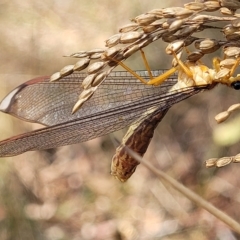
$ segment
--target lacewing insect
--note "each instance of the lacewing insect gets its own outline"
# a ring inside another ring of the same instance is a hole
[[[199,62],[182,62],[173,51],[175,58],[179,65],[166,71],[154,71],[149,74],[149,71],[140,71],[135,74],[123,64],[120,64],[128,70],[127,72],[112,72],[101,84],[96,92],[87,98],[83,105],[76,113],[72,115],[72,107],[77,100],[78,86],[83,83],[87,73],[73,73],[68,76],[64,77],[53,83],[49,82],[49,77],[42,77],[31,80],[19,86],[5,97],[1,103],[0,107],[0,111],[11,114],[22,119],[43,124],[47,126],[46,128],[16,136],[0,142],[0,157],[14,156],[28,151],[54,148],[86,141],[109,133],[131,125],[119,148],[113,158],[111,170],[113,175],[122,181],[126,181],[133,173],[138,163],[126,153],[124,146],[126,145],[141,155],[145,153],[152,137],[155,128],[162,119],[169,108],[176,103],[189,97],[205,89],[210,89],[220,83],[224,84],[237,90],[240,90],[240,84],[238,76],[234,77],[234,73],[239,64],[239,59],[236,60],[230,69],[224,68],[220,68],[220,60],[213,60],[214,68],[210,69]],[[175,72],[178,72],[178,80],[176,77]],[[151,76],[150,82],[147,76]],[[141,84],[145,82],[148,84]]]

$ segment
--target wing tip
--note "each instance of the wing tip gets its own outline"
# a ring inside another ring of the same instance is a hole
[[[13,90],[1,101],[0,106],[0,111],[3,112],[7,113],[9,111],[12,101],[13,103],[14,97],[19,91],[22,87],[23,86],[20,86],[18,87]]]
[[[16,94],[18,93],[24,88],[30,85],[39,83],[50,80],[48,76],[41,76],[43,77],[38,77],[30,80],[20,85],[9,93],[0,103],[0,111],[5,113],[9,113],[11,106],[15,99]]]

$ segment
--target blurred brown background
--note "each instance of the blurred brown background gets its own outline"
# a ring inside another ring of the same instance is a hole
[[[138,239],[240,239],[229,228],[207,212],[199,208],[170,187],[165,185],[143,166],[139,166],[129,181],[123,184],[114,179],[110,174],[110,165],[115,146],[111,140],[113,136],[120,140],[125,131],[119,132],[78,145],[64,147],[55,151],[31,152],[12,158],[0,159],[0,239]],[[114,34],[132,18],[151,9],[172,6],[181,6],[185,1],[158,1],[150,0],[112,1],[108,0],[96,1],[76,1],[72,0],[64,1],[44,0],[8,1],[0,0],[0,63],[1,99],[13,88],[30,79],[40,75],[49,75],[77,60],[61,57],[78,51],[104,47],[104,40]],[[236,219],[240,219],[239,200],[240,202],[239,177],[240,165],[233,164],[221,169],[206,169],[203,163],[207,158],[236,155],[239,151],[240,129],[240,115],[236,114],[225,124],[218,127],[214,120],[215,115],[240,100],[240,93],[220,86],[213,90],[196,96],[173,107],[159,126],[145,157],[157,167],[163,170]],[[34,129],[40,126],[23,122],[1,113],[0,120],[1,139]],[[171,59],[164,54],[165,45],[161,40],[144,49],[152,69],[169,68]],[[144,69],[139,55],[135,54],[127,63],[134,69]],[[204,59],[209,64],[211,60]]]

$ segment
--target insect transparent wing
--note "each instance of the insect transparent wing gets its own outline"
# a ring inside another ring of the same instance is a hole
[[[120,129],[132,124],[136,119],[141,119],[145,112],[157,107],[158,106],[159,111],[162,111],[170,107],[176,103],[193,95],[206,88],[206,87],[195,89],[197,88],[187,88],[180,92],[173,92],[167,93],[163,96],[158,94],[144,99],[144,100],[140,98],[123,106],[119,106],[102,111],[78,118],[74,119],[70,121],[61,123],[57,125],[48,127],[35,131],[10,138],[0,142],[0,157],[17,155],[32,150],[36,150],[53,148],[61,146],[73,144],[89,140],[109,133]]]
[[[107,112],[111,109],[122,107],[128,108],[128,106],[138,100],[151,102],[151,99],[156,96],[163,95],[168,92],[171,87],[176,83],[176,75],[169,79],[162,85],[158,87],[144,85],[129,73],[123,71],[119,72],[112,72],[105,80],[94,94],[82,107],[79,111],[71,115],[72,109],[78,98],[80,92],[82,80],[86,77],[86,73],[74,73],[56,82],[50,83],[48,77],[42,77],[31,80],[19,86],[5,97],[0,106],[0,110],[25,120],[39,123],[50,126],[93,115],[94,113],[96,115],[100,113]],[[148,78],[148,74],[145,70],[136,72],[147,80]],[[153,71],[153,75],[156,76],[160,75],[164,71]]]

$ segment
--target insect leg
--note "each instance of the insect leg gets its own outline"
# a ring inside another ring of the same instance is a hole
[[[151,69],[148,62],[144,52],[142,49],[140,49],[141,55],[144,62],[144,64],[148,72],[149,76],[151,80],[154,78],[152,74]]]
[[[157,77],[150,80],[147,84],[149,85],[153,85],[157,86],[160,85],[167,79],[172,75],[178,70],[178,67],[174,67],[170,69]]]
[[[108,56],[106,57],[113,61],[117,62],[118,64],[119,65],[123,67],[123,68],[134,76],[143,83],[149,85],[156,85],[156,86],[161,84],[178,70],[178,67],[174,67],[170,69],[162,74],[155,78],[152,76],[150,68],[145,55],[143,51],[141,49],[141,53],[143,58],[144,63],[149,74],[151,80],[149,81],[144,80],[144,79],[135,72],[125,64],[122,62]]]
[[[175,72],[180,68],[188,77],[192,79],[193,77],[192,71],[190,69],[186,64],[179,59],[174,51],[172,53],[174,57],[178,64],[179,65],[168,70],[168,71],[161,75],[149,81],[148,84],[155,85],[159,85]]]
[[[239,65],[240,61],[240,57],[239,59],[238,57],[235,63],[231,69],[229,75],[231,78]],[[230,80],[236,81],[234,80],[239,80],[240,77],[238,76],[232,79]]]
[[[149,83],[145,80],[130,68],[125,64],[124,63],[113,58],[109,56],[107,56],[108,60],[109,58],[110,60],[115,62],[122,67],[127,71],[130,73],[143,83],[146,84],[147,84]]]
[[[183,62],[182,61],[182,60],[178,58],[175,52],[173,52],[173,55],[179,66],[185,73],[186,74],[187,74],[190,79],[191,77],[192,79],[193,75],[191,71],[187,65]]]
[[[239,82],[240,80],[240,74],[238,74],[235,76],[233,76],[240,63],[240,58],[237,58],[235,63],[234,64],[231,68],[228,74],[224,77],[222,82],[230,86],[231,85],[236,82]],[[220,59],[216,58],[213,59],[213,63],[214,69],[217,71],[215,72],[219,72],[221,70],[220,65]],[[239,89],[238,85],[237,87],[234,87],[234,89],[239,90]]]
[[[191,70],[188,66],[188,65],[181,61],[182,60],[178,58],[176,53],[173,51],[172,50],[172,54],[178,65],[177,67],[174,67],[170,69],[163,74],[149,81],[148,84],[153,85],[158,85],[162,84],[165,80],[178,70],[179,70],[179,68],[191,79],[193,79],[193,74]]]

